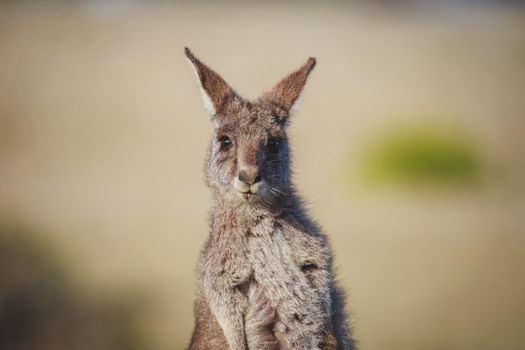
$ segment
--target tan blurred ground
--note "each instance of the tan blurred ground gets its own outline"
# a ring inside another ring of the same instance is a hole
[[[152,349],[182,349],[189,339],[192,326],[193,274],[199,249],[206,236],[209,193],[202,181],[202,169],[211,127],[200,101],[197,85],[182,52],[185,45],[222,74],[240,92],[252,98],[313,55],[319,63],[309,83],[304,103],[291,129],[297,182],[315,215],[333,241],[340,280],[349,292],[356,336],[363,349],[522,349],[525,345],[525,95],[525,11],[509,7],[477,7],[455,10],[440,8],[422,11],[337,4],[165,4],[144,5],[137,2],[86,2],[67,5],[0,3],[0,208],[3,220],[27,226],[48,237],[61,248],[76,282],[91,294],[139,292],[150,296],[154,310],[144,316],[144,326],[154,337]],[[412,191],[364,189],[343,174],[370,139],[389,126],[415,121],[459,126],[479,141],[488,166],[483,185],[475,188]]]

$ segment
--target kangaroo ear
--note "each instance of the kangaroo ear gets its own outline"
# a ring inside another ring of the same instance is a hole
[[[218,74],[195,57],[191,51],[186,46],[185,53],[195,72],[199,80],[203,100],[205,109],[213,116],[222,112],[228,100],[234,93],[230,87]]]
[[[289,114],[293,114],[300,103],[300,97],[307,80],[309,74],[313,69],[316,63],[316,59],[311,57],[310,57],[306,63],[299,69],[283,79],[269,91],[262,96],[261,100],[268,102],[286,110]]]

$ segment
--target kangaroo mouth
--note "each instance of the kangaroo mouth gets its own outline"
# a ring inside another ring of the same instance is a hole
[[[242,197],[246,200],[249,200],[255,196],[256,196],[256,193],[254,193],[249,190],[250,191],[242,192],[240,193]]]
[[[237,195],[245,201],[250,202],[254,201],[256,198],[261,196],[265,191],[265,184],[262,182],[250,185],[235,183],[233,187]]]

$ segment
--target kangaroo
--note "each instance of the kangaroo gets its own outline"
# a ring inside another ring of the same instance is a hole
[[[292,184],[287,127],[296,108],[309,74],[317,62],[312,57],[298,70],[289,75],[255,101],[246,100],[238,94],[214,71],[196,58],[187,47],[185,53],[197,76],[206,110],[210,113],[214,128],[205,170],[207,184],[212,189],[213,201],[210,217],[210,234],[201,252],[198,267],[198,291],[195,303],[195,327],[188,349],[232,350],[279,349],[357,349],[350,335],[349,321],[344,309],[344,296],[336,284],[332,267],[332,256],[327,239],[320,229],[308,216]]]

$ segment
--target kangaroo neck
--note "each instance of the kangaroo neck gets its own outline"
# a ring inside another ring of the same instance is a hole
[[[271,206],[257,205],[256,203],[242,202],[233,202],[226,199],[215,194],[211,211],[211,217],[214,223],[220,223],[221,226],[225,225],[233,227],[251,227],[258,224],[262,219],[269,218],[283,218],[293,213],[295,206],[295,197],[292,192],[286,199],[276,205]]]

